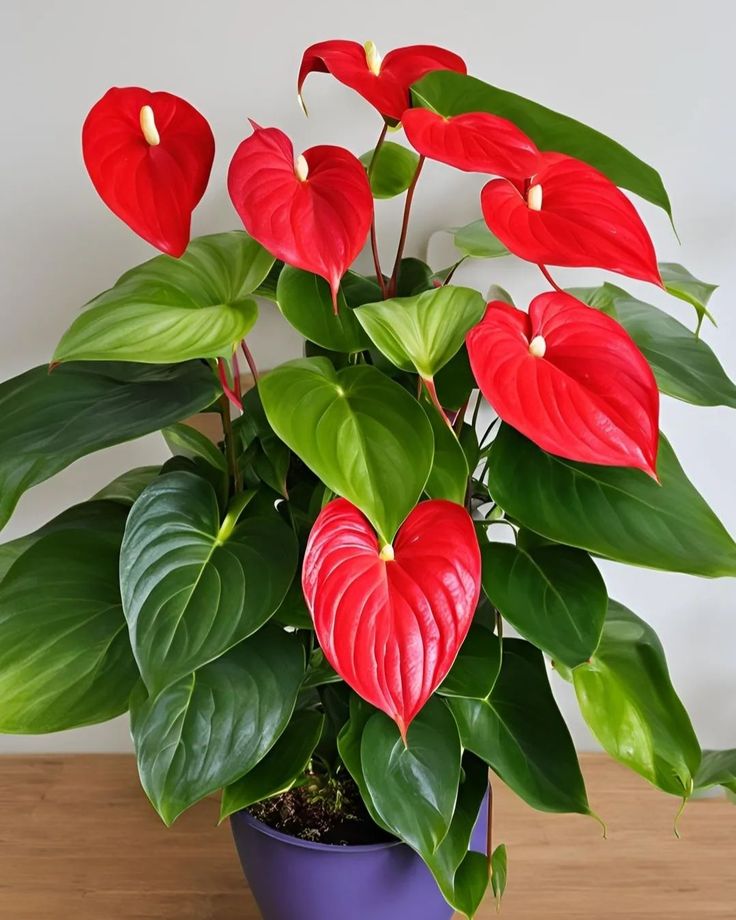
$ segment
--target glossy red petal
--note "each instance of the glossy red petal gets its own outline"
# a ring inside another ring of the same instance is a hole
[[[626,331],[613,319],[564,293],[551,292],[534,297],[528,314],[500,301],[489,303],[484,319],[467,335],[467,347],[474,376],[482,392],[500,417],[543,449],[567,459],[602,465],[636,467],[655,477],[658,434],[659,396],[653,371]]]
[[[466,65],[459,56],[442,48],[429,45],[408,46],[389,52],[381,62],[378,73],[374,73],[369,66],[365,47],[357,42],[344,40],[330,40],[311,45],[304,53],[298,76],[298,91],[300,95],[306,77],[313,72],[327,72],[357,92],[370,103],[386,118],[398,122],[410,103],[409,89],[412,84],[431,71],[440,70],[451,70],[466,74]]]
[[[416,108],[407,110],[402,117],[402,124],[409,141],[420,154],[465,171],[496,174],[508,178],[524,179],[536,171],[539,159],[539,153],[534,143],[510,121],[487,113],[469,113],[447,118],[425,109]]]
[[[83,125],[82,142],[84,162],[97,192],[110,209],[134,231],[158,249],[173,256],[180,256],[188,246],[192,212],[205,191],[213,162],[215,145],[211,129],[205,118],[185,100],[165,92],[153,92],[137,87],[111,88],[91,109]],[[150,107],[153,122],[148,135],[155,143],[147,141],[142,124],[141,109]]]
[[[648,232],[632,203],[609,179],[589,165],[573,158],[554,153],[541,153],[539,167],[529,182],[529,191],[503,179],[489,181],[482,191],[481,200],[483,215],[490,229],[515,255],[534,263],[573,267],[597,267],[661,285],[654,247]]]
[[[346,499],[336,499],[323,508],[311,532],[303,565],[302,586],[321,647],[331,665],[358,694],[394,719],[403,735],[420,709],[446,676],[469,629],[478,600],[480,587],[480,553],[471,517],[463,507],[440,499],[422,502],[411,512],[395,537],[393,561],[382,560],[376,534],[364,515]]]
[[[292,143],[281,130],[254,125],[254,133],[240,144],[231,162],[228,177],[228,187],[231,199],[247,231],[277,258],[295,267],[317,274],[328,281],[335,297],[342,276],[355,259],[367,238],[373,216],[373,201],[365,169],[349,151],[335,146],[317,146],[303,152],[302,178],[297,174]]]

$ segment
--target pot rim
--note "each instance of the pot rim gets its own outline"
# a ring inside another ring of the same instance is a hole
[[[364,853],[370,853],[405,845],[399,839],[371,844],[353,845],[329,844],[306,840],[290,835],[271,827],[253,816],[244,808],[230,816],[231,823],[236,819],[245,823],[256,831],[288,844],[310,850],[349,854]]]

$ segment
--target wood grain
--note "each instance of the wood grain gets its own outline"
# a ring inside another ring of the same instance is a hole
[[[257,920],[259,915],[242,878],[228,829],[216,827],[217,805],[211,800],[200,804],[166,831],[139,789],[133,759],[127,755],[0,757],[0,919],[5,920]],[[592,805],[608,821],[609,839],[603,841],[598,825],[588,818],[537,814],[496,783],[496,840],[509,846],[510,881],[500,920],[734,920],[736,916],[736,809],[722,798],[691,802],[681,822],[682,840],[673,838],[672,823],[677,803],[600,755],[582,758]],[[482,912],[482,920],[497,916],[490,902]]]

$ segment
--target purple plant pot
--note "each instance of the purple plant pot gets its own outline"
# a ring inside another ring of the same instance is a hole
[[[454,913],[445,901],[429,871],[418,856],[407,846],[397,841],[363,846],[338,846],[309,842],[282,833],[257,820],[244,810],[231,816],[231,828],[244,873],[264,920],[374,920],[450,920]],[[486,853],[487,809],[484,799],[472,836],[471,849]]]

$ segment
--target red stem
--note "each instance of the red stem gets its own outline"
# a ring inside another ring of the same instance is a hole
[[[434,405],[439,412],[442,418],[452,431],[452,425],[445,412],[439,400],[433,378],[420,377]]]
[[[391,297],[395,297],[399,271],[407,236],[411,208],[415,190],[425,160],[425,156],[420,156],[414,176],[407,192],[403,216],[401,231],[394,265],[388,288],[388,292]]]
[[[241,342],[241,347],[252,375],[254,379],[254,383],[257,384],[259,379],[259,373],[255,361],[251,352],[247,345],[247,344],[244,338]]]
[[[242,403],[235,392],[231,387],[228,380],[226,366],[223,358],[219,357],[217,361],[218,376],[222,390],[229,401],[242,412]]]
[[[540,270],[546,279],[555,290],[561,293],[564,293],[563,289],[556,283],[544,265],[538,264]]]
[[[377,278],[381,291],[383,299],[386,299],[387,295],[386,283],[381,269],[377,239],[375,216],[375,205],[371,224],[370,235],[372,255]],[[384,142],[388,128],[388,123],[384,124],[375,147],[368,168],[368,177],[370,181],[378,154]]]
[[[233,354],[232,365],[232,371],[235,393],[242,405],[242,385],[239,362],[236,350]]]

